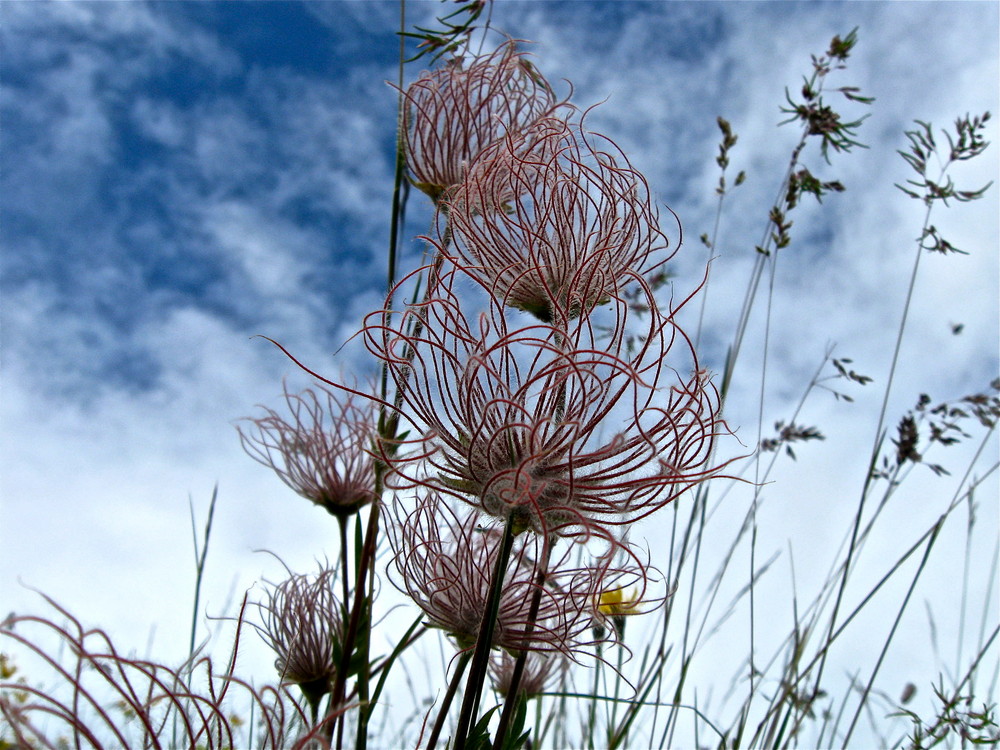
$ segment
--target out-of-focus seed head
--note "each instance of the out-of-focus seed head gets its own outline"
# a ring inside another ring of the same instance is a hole
[[[265,416],[245,419],[246,426],[237,426],[243,447],[252,458],[274,470],[291,489],[337,517],[348,517],[373,500],[374,470],[370,449],[375,432],[375,419],[372,404],[322,388],[317,391],[308,389],[298,394],[285,393],[288,417],[265,407]]]
[[[526,657],[525,666],[518,687],[518,693],[529,698],[541,695],[567,671],[570,661],[561,654],[548,654],[528,653]],[[495,690],[502,697],[506,698],[509,693],[516,661],[516,658],[505,650],[494,655],[489,664],[489,673]]]
[[[331,691],[337,674],[337,653],[343,634],[340,604],[334,595],[335,571],[322,567],[315,575],[293,575],[281,583],[270,588],[266,601],[258,604],[263,621],[258,630],[276,655],[275,666],[283,683],[297,684],[312,705]]]
[[[423,610],[430,626],[440,628],[453,637],[460,650],[474,647],[485,611],[502,535],[496,525],[480,526],[487,518],[475,513],[458,514],[436,495],[431,495],[408,514],[397,503],[389,533],[397,576],[392,577],[394,584]],[[539,575],[545,564],[539,560],[543,545],[533,534],[516,538],[504,580],[492,645],[516,653],[522,650],[571,654],[578,650],[591,621],[591,603],[601,581],[592,569],[571,567],[564,558],[551,564],[542,591],[536,620],[529,618],[532,596],[539,587]]]

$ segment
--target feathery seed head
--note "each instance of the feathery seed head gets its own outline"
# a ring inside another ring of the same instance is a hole
[[[349,516],[373,500],[374,461],[369,452],[374,435],[375,419],[371,402],[358,403],[357,399],[320,388],[318,392],[308,389],[299,394],[284,393],[290,416],[286,417],[271,409],[265,409],[265,416],[245,419],[249,426],[237,428],[244,448],[251,457],[274,470],[287,486],[338,518]]]
[[[482,150],[510,132],[516,132],[559,107],[551,87],[517,49],[514,41],[509,41],[487,56],[474,58],[467,67],[459,57],[438,69],[424,72],[404,93],[403,127],[407,163],[413,183],[436,201],[463,181],[467,167]]]
[[[477,277],[506,305],[529,312],[544,322],[568,321],[621,294],[624,287],[669,260],[668,239],[659,226],[659,218],[645,181],[613,142],[551,115],[518,132],[512,132],[484,150],[470,166],[463,184],[447,199],[439,221],[446,221],[454,239],[455,252],[469,273]]]
[[[518,524],[544,535],[611,536],[608,526],[626,524],[655,510],[714,473],[706,466],[715,437],[721,430],[716,393],[701,372],[684,379],[666,365],[665,356],[675,341],[686,345],[688,359],[696,365],[689,344],[670,318],[651,311],[636,350],[629,352],[620,328],[602,340],[590,317],[575,319],[569,327],[536,323],[515,327],[508,317],[521,317],[490,297],[485,312],[471,319],[463,310],[474,296],[466,286],[472,277],[445,261],[428,291],[428,300],[401,314],[372,313],[365,331],[368,348],[386,365],[401,394],[398,413],[414,426],[421,448],[383,457],[393,470],[395,487],[421,486],[454,496],[503,521],[513,513]],[[618,322],[625,326],[626,302],[618,299]]]
[[[540,695],[545,692],[548,686],[566,672],[570,661],[560,654],[550,654],[528,653],[518,688],[518,693],[530,698]],[[489,665],[489,672],[495,690],[502,697],[506,698],[510,690],[516,658],[506,651],[501,651],[493,656]]]
[[[293,575],[279,585],[271,587],[266,602],[258,604],[263,620],[258,630],[276,655],[275,666],[283,682],[298,685],[312,705],[331,690],[337,674],[337,650],[342,637],[342,623],[339,603],[334,595],[335,571],[321,567],[317,575]]]
[[[398,503],[394,508],[394,521],[388,531],[398,577],[393,583],[426,613],[430,625],[448,632],[462,651],[474,647],[485,612],[502,536],[497,526],[480,526],[485,517],[475,513],[457,514],[439,495],[431,494],[407,515]],[[568,567],[566,557],[549,566],[542,592],[536,620],[529,618],[532,595],[539,587],[539,575],[546,567],[543,558],[544,543],[532,534],[516,538],[504,580],[492,645],[516,653],[522,650],[571,654],[579,649],[590,624],[590,604],[599,584],[592,569]]]

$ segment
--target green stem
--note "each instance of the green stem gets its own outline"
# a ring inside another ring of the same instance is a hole
[[[341,574],[342,580],[342,605],[345,612],[350,600],[348,551],[347,530],[346,526],[348,517],[340,514],[337,518],[339,527],[340,543],[340,552],[342,568]],[[344,714],[340,714],[336,721],[336,748],[342,748],[345,722]],[[334,725],[331,723],[327,740],[331,742],[334,729]],[[334,706],[331,699],[330,709],[332,710]]]
[[[616,744],[625,737],[624,733],[619,733],[615,731],[617,720],[617,713],[622,677],[621,671],[623,666],[624,644],[619,640],[618,644],[618,652],[610,722],[609,721],[608,736],[609,749],[618,745]],[[619,639],[622,637],[622,632],[618,634]]]
[[[358,698],[360,703],[358,715],[356,750],[365,750],[367,741],[367,731],[368,723],[373,706],[368,703],[370,668],[369,650],[370,644],[371,598],[366,596],[365,578],[367,573],[369,578],[373,578],[377,538],[379,528],[380,504],[374,503],[372,508],[366,533],[360,571],[355,594],[355,610],[352,614],[352,633],[349,641],[353,647],[362,613],[367,609],[366,626],[369,630],[359,647],[357,652],[359,666],[358,681]],[[345,669],[350,659],[350,651],[344,651],[348,660]]]
[[[456,671],[449,685],[426,747],[429,750],[434,750],[447,716],[459,683],[472,656],[472,651],[465,651],[460,656],[456,667]]]
[[[501,750],[508,727],[518,702],[518,695],[521,681],[525,667],[530,641],[540,605],[540,601],[547,575],[547,569],[551,548],[547,543],[544,558],[544,563],[538,573],[529,611],[523,646],[518,654],[493,746],[493,750]]]
[[[384,465],[377,461],[375,472],[375,500],[369,516],[357,578],[349,625],[344,641],[343,658],[335,686],[334,698],[343,700],[346,683],[346,673],[349,667],[363,609],[368,609],[367,627],[371,630],[370,601],[365,598],[365,583],[366,573],[373,575],[380,511],[379,498],[383,490]],[[390,296],[395,283],[398,239],[404,202],[403,183],[405,168],[405,153],[402,129],[403,116],[403,97],[401,92],[398,101],[397,143],[391,212],[389,246],[387,265],[387,289]],[[359,650],[362,664],[358,678],[359,698],[362,702],[359,710],[356,749],[362,750],[366,747],[368,722],[372,706],[367,704],[369,672],[368,652],[370,637],[365,637]],[[405,38],[402,34],[406,27],[405,0],[400,0],[400,39],[398,73],[398,86],[402,93],[405,55]],[[379,417],[379,437],[395,438],[395,424],[388,430],[386,409],[381,407]],[[381,381],[382,402],[386,400],[388,388],[388,368],[383,366]],[[344,717],[341,713],[340,726],[342,733]],[[386,310],[392,306],[387,299]],[[342,745],[338,735],[338,749]]]
[[[193,657],[195,647],[200,595],[207,554],[207,550],[211,532],[212,524],[218,493],[218,484],[216,483],[212,495],[205,528],[201,550],[199,552],[197,536],[194,532],[194,516],[193,503],[191,507],[192,530],[194,537],[194,541],[196,564],[196,577],[189,647],[189,657]]]
[[[341,559],[342,569],[341,573],[342,581],[342,603],[345,608],[350,599],[349,588],[348,542],[346,526],[348,517],[340,514],[337,518],[339,528]]]
[[[455,750],[464,750],[470,734],[473,714],[477,714],[498,614],[503,583],[513,542],[513,513],[507,517],[491,583],[491,589],[478,636],[458,726],[455,737]]]
[[[387,267],[387,289],[391,292],[395,282],[397,250],[400,220],[403,202],[402,193],[405,164],[404,134],[402,129],[404,100],[403,93],[405,46],[405,38],[402,34],[405,29],[405,0],[400,0],[400,42],[398,72],[398,88],[399,92],[397,108],[397,137],[395,166],[390,225],[389,253]]]
[[[599,682],[603,664],[602,658],[602,645],[599,641],[596,645],[596,650],[597,660],[594,673],[594,683],[591,695],[591,702],[589,710],[587,733],[588,739],[587,746],[589,750],[594,750],[594,740],[596,725],[597,698],[599,691],[600,684]]]

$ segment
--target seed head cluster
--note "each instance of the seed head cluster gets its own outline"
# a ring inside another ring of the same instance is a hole
[[[269,410],[239,432],[247,451],[302,495],[342,520],[388,490],[386,531],[392,555],[390,578],[463,653],[482,643],[495,650],[492,672],[500,690],[541,691],[568,658],[577,659],[600,639],[622,635],[623,591],[629,591],[627,615],[663,598],[646,595],[652,569],[627,539],[629,527],[716,473],[710,462],[715,439],[724,432],[717,395],[676,315],[690,297],[662,302],[656,291],[677,248],[669,240],[646,180],[610,138],[586,129],[587,115],[563,100],[511,40],[488,55],[459,57],[421,75],[402,93],[401,141],[410,182],[432,199],[436,219],[426,240],[428,263],[392,286],[385,307],[368,315],[361,336],[395,394],[373,399],[349,387],[285,395],[290,418]],[[318,588],[326,579],[293,579],[274,591],[266,607],[268,636],[286,678],[297,682],[333,679],[321,669],[339,623]],[[384,410],[376,431],[373,403]],[[510,685],[515,671],[524,684]]]
[[[432,300],[396,315],[371,314],[366,331],[369,347],[387,366],[398,388],[405,389],[404,407],[407,418],[422,427],[422,434],[411,441],[411,448],[386,457],[396,472],[396,484],[438,490],[503,521],[513,512],[522,525],[542,534],[608,534],[607,528],[631,522],[665,504],[707,475],[704,466],[718,427],[714,418],[717,400],[703,373],[695,371],[683,379],[665,365],[663,353],[673,340],[690,347],[667,316],[650,316],[643,328],[644,342],[629,354],[621,331],[602,338],[589,317],[561,328],[550,324],[512,320],[510,310],[486,294],[490,309],[469,320],[462,303],[474,297],[462,268],[453,266],[437,278]],[[628,316],[623,302],[618,299],[612,322]]]
[[[454,253],[467,272],[483,281],[497,299],[547,322],[583,315],[621,293],[626,284],[666,261],[668,240],[658,226],[658,214],[643,178],[609,139],[585,131],[581,125],[548,115],[522,131],[510,133],[483,151],[472,163],[461,186],[454,191],[441,215],[453,232]]]
[[[260,632],[276,655],[275,667],[283,682],[298,685],[311,704],[330,692],[337,675],[336,645],[342,640],[343,631],[339,605],[334,594],[335,572],[323,567],[316,575],[292,575],[280,584],[270,587],[266,601],[259,604],[263,622]]]
[[[649,571],[626,540],[628,527],[715,473],[709,463],[716,437],[723,432],[717,394],[675,318],[684,301],[662,305],[651,283],[674,253],[645,179],[612,140],[585,128],[586,114],[555,97],[552,87],[509,41],[493,53],[424,73],[405,91],[404,146],[410,181],[433,198],[436,216],[433,235],[426,238],[430,263],[397,283],[388,300],[413,299],[402,308],[388,304],[365,319],[364,341],[395,387],[394,413],[403,435],[383,436],[378,457],[388,469],[386,484],[397,496],[391,536],[396,585],[420,606],[430,624],[451,633],[460,649],[470,649],[481,631],[505,527],[516,536],[503,575],[491,645],[515,653],[537,651],[575,656],[594,633],[610,633],[601,597],[634,584],[636,601],[644,598]],[[570,565],[567,551],[584,545],[587,565]],[[400,498],[416,498],[415,508]]]
[[[472,648],[480,631],[502,537],[496,525],[481,525],[484,519],[452,507],[439,496],[432,494],[409,513],[397,504],[394,523],[390,528],[390,543],[397,552],[394,563],[398,576],[397,583],[424,611],[430,624],[447,632],[461,649]],[[591,623],[589,607],[600,583],[612,572],[571,566],[563,559],[546,578],[544,585],[539,584],[539,574],[545,566],[543,545],[530,536],[527,544],[520,544],[507,562],[492,641],[492,645],[516,654],[523,650],[568,654],[578,651],[586,642]],[[532,593],[540,591],[540,601],[534,617],[530,616]]]

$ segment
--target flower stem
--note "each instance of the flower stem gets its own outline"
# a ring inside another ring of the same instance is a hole
[[[450,682],[426,747],[429,750],[433,750],[435,747],[444,724],[459,683],[473,654],[471,651],[466,651],[460,655],[455,674]]]
[[[523,645],[517,657],[501,717],[493,745],[494,750],[500,750],[514,711],[517,705],[519,689],[524,670],[528,652],[528,647],[534,628],[540,605],[540,601],[547,574],[548,563],[551,547],[546,545],[544,563],[537,575],[536,585],[532,597]]]
[[[339,529],[341,560],[342,568],[341,574],[342,582],[342,605],[346,608],[350,599],[349,588],[348,547],[347,533],[346,526],[348,517],[340,514],[337,518]]]
[[[600,642],[596,643],[597,659],[594,672],[594,682],[591,697],[588,720],[587,731],[588,742],[587,746],[588,750],[594,750],[594,739],[596,732],[596,722],[597,698],[599,694],[601,668],[603,663],[602,656],[602,647]]]
[[[469,737],[473,714],[477,713],[484,681],[498,613],[503,582],[510,556],[513,539],[513,513],[507,517],[493,575],[491,590],[478,636],[455,739],[454,750],[464,750]]]

